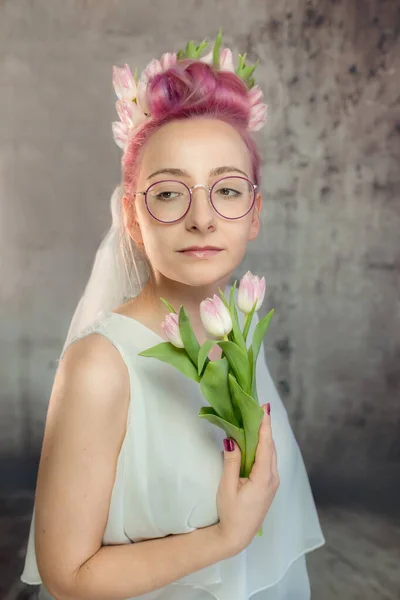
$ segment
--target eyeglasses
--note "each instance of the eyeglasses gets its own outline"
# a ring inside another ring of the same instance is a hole
[[[190,187],[181,181],[173,180],[163,180],[153,183],[143,192],[137,192],[133,195],[140,194],[144,195],[146,207],[152,217],[161,223],[173,223],[180,220],[188,213],[193,199],[192,194],[193,190],[200,187],[208,190],[210,202],[216,212],[224,218],[233,220],[242,218],[249,213],[255,202],[258,186],[246,178],[239,176],[230,176],[218,180],[211,187],[205,184],[197,184]]]

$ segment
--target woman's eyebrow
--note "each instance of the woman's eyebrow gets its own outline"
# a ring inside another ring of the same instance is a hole
[[[190,177],[190,174],[188,172],[178,168],[162,168],[152,173],[147,179],[150,179],[160,174],[166,174],[174,176],[185,176]],[[210,170],[209,177],[221,175],[228,172],[236,172],[240,173],[246,177],[248,177],[247,173],[236,167],[232,166],[221,166]]]

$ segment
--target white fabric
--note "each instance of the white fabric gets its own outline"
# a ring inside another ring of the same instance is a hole
[[[148,279],[150,272],[149,264],[132,241],[123,223],[122,207],[123,187],[117,185],[110,199],[110,209],[112,217],[112,222],[109,230],[102,240],[97,250],[89,279],[73,315],[62,351],[61,356],[72,341],[80,336],[83,331],[95,322],[99,321],[114,308],[120,305],[127,299],[136,297],[140,292]]]
[[[154,359],[138,356],[139,352],[164,340],[137,320],[111,312],[98,322],[88,327],[79,337],[95,332],[107,337],[119,351],[128,369],[131,387],[131,396],[126,433],[119,456],[103,544],[123,544],[180,533],[186,533],[218,522],[216,495],[223,468],[222,441],[225,436],[223,431],[197,416],[201,406],[207,405],[197,383],[187,378],[171,366]],[[325,544],[302,457],[288,420],[287,413],[270,376],[262,349],[257,362],[257,378],[260,403],[270,402],[273,435],[277,450],[280,485],[263,524],[263,537],[256,536],[247,548],[235,557],[220,562],[184,577],[170,585],[139,597],[146,600],[208,600],[246,600],[254,595],[256,600],[308,600],[310,596],[309,583],[303,554]],[[34,546],[34,517],[32,520],[26,558],[21,580],[30,584],[38,584],[42,581],[37,568]],[[254,318],[250,335],[258,318]]]

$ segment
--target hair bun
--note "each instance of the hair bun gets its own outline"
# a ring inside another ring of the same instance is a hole
[[[234,73],[226,71],[216,71],[208,64],[198,61],[185,60],[177,63],[165,72],[156,74],[149,85],[147,99],[152,117],[158,121],[172,116],[181,117],[205,114],[219,115],[234,119],[239,126],[247,127],[251,109],[246,84]]]

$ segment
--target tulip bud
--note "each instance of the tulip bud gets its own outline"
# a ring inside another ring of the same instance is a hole
[[[244,314],[249,314],[255,302],[256,302],[255,312],[259,309],[264,299],[266,285],[264,276],[260,280],[260,277],[253,275],[249,270],[241,280],[239,286],[237,303],[238,307]]]
[[[120,101],[121,100],[132,101],[136,96],[136,83],[130,69],[128,65],[124,64],[126,65],[122,68],[114,66],[113,69],[113,83],[116,94]]]
[[[160,62],[164,72],[176,65],[177,61],[177,54],[174,52],[169,52],[171,53],[166,53],[162,55]]]
[[[179,317],[176,313],[171,313],[167,315],[162,323],[162,328],[168,339],[175,347],[182,348],[184,347],[179,328]]]
[[[220,70],[225,71],[235,72],[235,69],[233,61],[232,54],[231,50],[227,49],[223,49],[221,53],[220,58]]]
[[[198,59],[200,60],[198,61],[211,65],[213,64],[213,50],[212,50],[209,52],[204,56]]]
[[[263,94],[263,93],[259,86],[254,86],[248,93],[248,98],[252,107],[258,105],[262,102]]]
[[[114,140],[120,148],[124,149],[127,142],[128,141],[129,127],[128,125],[119,121],[112,122],[112,128]]]
[[[147,66],[143,74],[144,78],[148,81],[152,79],[158,74],[163,72],[163,67],[160,61],[156,59],[153,59]]]
[[[211,298],[208,298],[200,303],[200,316],[204,327],[208,334],[217,337],[223,337],[229,334],[232,329],[232,319],[229,311],[219,296],[215,295]]]

